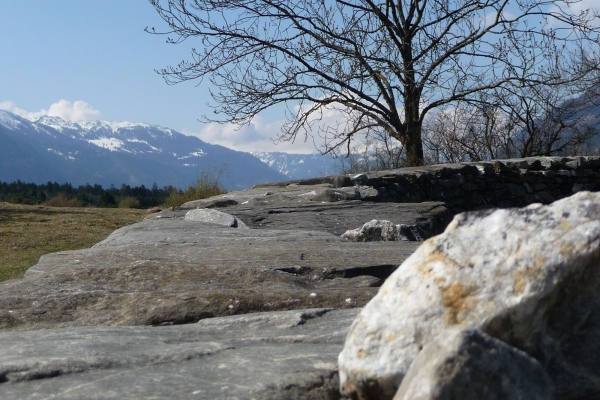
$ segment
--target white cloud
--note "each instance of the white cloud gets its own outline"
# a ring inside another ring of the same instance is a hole
[[[69,101],[62,99],[56,103],[51,104],[48,110],[44,109],[38,111],[30,112],[20,108],[12,101],[6,101],[0,102],[0,109],[6,110],[22,117],[33,121],[45,115],[59,117],[68,121],[78,121],[97,120],[102,118],[101,112],[95,109],[89,104],[84,101],[76,101],[72,103]]]
[[[209,123],[201,130],[197,132],[184,128],[183,133],[190,136],[195,136],[208,143],[221,145],[236,150],[250,152],[258,151],[262,152],[315,153],[324,150],[326,142],[329,146],[337,144],[343,135],[339,135],[346,128],[348,113],[339,105],[328,105],[321,108],[320,112],[312,113],[308,119],[310,130],[306,135],[301,131],[294,141],[280,141],[276,139],[282,135],[281,127],[284,121],[266,122],[260,115],[255,117],[249,124],[240,126],[229,124]],[[364,145],[365,137],[359,134],[353,138],[352,147],[359,147]],[[298,112],[301,106],[297,105],[293,111]],[[312,104],[305,104],[304,108],[309,109]]]
[[[286,141],[276,141],[277,137],[281,134],[281,127],[282,121],[266,123],[260,116],[256,116],[249,124],[240,126],[233,124],[207,123],[201,131],[197,132],[184,128],[183,133],[190,136],[195,136],[208,143],[221,145],[236,150],[250,152],[257,151],[300,153],[314,153],[318,151],[310,136],[305,142],[304,137],[298,137],[294,142]]]
[[[567,1],[563,0],[560,5],[556,5],[556,4],[549,8],[550,12],[560,14],[565,13],[577,16],[584,12],[588,12],[590,17],[595,16],[591,21],[591,25],[596,28],[600,27],[600,22],[597,17],[598,13],[600,13],[600,7],[598,4],[598,0],[587,0]],[[549,22],[549,26],[553,28],[563,28],[568,26],[555,19],[551,19]]]

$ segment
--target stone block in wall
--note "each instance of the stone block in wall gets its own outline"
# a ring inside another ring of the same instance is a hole
[[[527,193],[525,187],[522,185],[512,184],[514,183],[508,183],[507,186],[508,190],[511,195],[516,197],[520,197],[526,194]]]
[[[427,189],[427,196],[433,200],[442,200],[446,198],[444,191],[440,186],[433,184],[435,185],[430,185]]]
[[[455,179],[441,179],[437,181],[437,184],[441,186],[444,189],[449,189],[459,187],[463,182],[462,183],[460,179],[453,178]]]
[[[568,161],[564,164],[568,167],[576,169],[584,168],[586,165],[586,161],[584,157],[576,157],[570,161]]]
[[[558,176],[569,177],[571,176],[571,171],[567,170],[558,170],[557,173]]]
[[[522,175],[518,172],[513,170],[509,170],[507,171],[503,171],[501,174],[506,182],[517,183],[522,183],[523,179]]]
[[[593,190],[593,185],[582,183],[575,183],[572,188],[572,193],[575,193],[583,191],[589,191]]]
[[[395,183],[391,186],[391,190],[395,192],[399,200],[409,199],[408,198],[410,194],[409,189],[404,185],[399,183]]]
[[[554,200],[555,202],[555,198],[547,192],[541,192],[536,195],[539,199],[540,202],[548,204],[553,202]]]
[[[496,172],[494,166],[490,163],[481,163],[476,166],[481,175],[488,176],[495,176]]]
[[[596,157],[587,157],[586,167],[593,169],[598,169],[600,166],[600,158]]]
[[[475,191],[479,189],[478,185],[476,183],[472,182],[466,182],[466,183],[462,185],[462,189],[468,192]]]
[[[550,171],[544,171],[543,174],[546,178],[548,178],[552,179],[556,177],[557,175],[558,174],[554,171],[548,170]]]
[[[465,192],[462,188],[458,187],[450,189],[446,189],[444,192],[446,198],[463,197],[465,193]]]
[[[357,186],[366,185],[368,180],[368,178],[366,174],[356,174],[358,175],[353,175],[350,179],[352,183],[353,186]]]
[[[527,183],[538,182],[543,179],[547,179],[538,171],[528,171],[522,175],[522,180]]]
[[[525,194],[522,199],[523,201],[523,205],[527,205],[532,204],[536,202],[534,195],[530,194]]]
[[[473,205],[476,206],[481,205],[484,201],[481,195],[477,192],[472,192],[468,198],[469,202]]]
[[[422,197],[417,193],[410,193],[409,198],[409,202],[416,203],[418,203],[422,201]]]

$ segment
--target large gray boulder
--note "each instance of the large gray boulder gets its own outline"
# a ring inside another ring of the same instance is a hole
[[[455,217],[444,233],[428,240],[388,278],[378,293],[365,307],[353,323],[339,358],[341,389],[349,397],[365,399],[391,399],[400,385],[411,364],[422,348],[444,330],[455,325],[477,329],[533,356],[543,365],[551,378],[559,399],[586,399],[600,396],[600,328],[600,194],[583,192],[548,206],[535,204],[522,209],[509,209],[461,214]]]
[[[426,345],[413,362],[393,400],[552,400],[552,384],[546,372],[538,362],[527,354],[474,329],[450,328]]]
[[[312,309],[282,312],[260,313],[202,320],[197,324],[157,327],[83,327],[21,332],[0,332],[0,395],[2,399],[187,399],[326,399],[339,398],[336,357],[342,347],[345,334],[358,309],[342,310]]]

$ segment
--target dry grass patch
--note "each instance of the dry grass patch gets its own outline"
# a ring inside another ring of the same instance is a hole
[[[21,277],[27,269],[36,264],[42,255],[53,252],[86,248],[102,240],[115,230],[121,227],[141,221],[146,215],[146,211],[142,210],[123,208],[81,208],[19,205],[0,202],[0,281]]]

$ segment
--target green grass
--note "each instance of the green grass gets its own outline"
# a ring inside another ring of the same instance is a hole
[[[87,248],[101,241],[118,228],[141,221],[148,213],[144,210],[139,210],[139,201],[132,197],[123,199],[117,208],[102,208],[84,207],[75,199],[69,199],[63,194],[52,199],[45,205],[26,205],[6,203],[0,203],[0,281],[22,277],[26,270],[36,264],[42,255],[54,252]],[[227,192],[219,182],[220,173],[214,174],[203,172],[195,184],[184,190],[173,190],[162,207],[177,207],[186,202],[214,196]]]
[[[102,240],[115,230],[121,227],[141,221],[147,214],[145,210],[125,208],[97,208],[34,206],[5,203],[0,203],[0,281],[22,277],[26,270],[37,263],[41,255],[53,252],[86,248]]]

